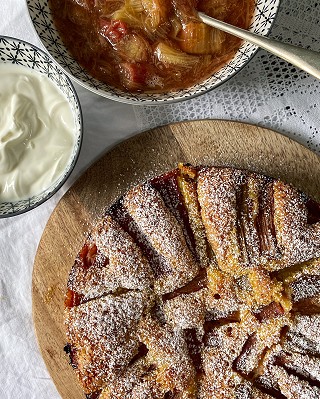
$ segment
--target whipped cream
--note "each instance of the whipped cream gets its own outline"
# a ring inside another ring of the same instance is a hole
[[[70,159],[75,140],[75,123],[71,108],[64,94],[52,83],[48,77],[36,71],[31,70],[23,66],[10,64],[0,64],[0,71],[0,202],[15,201],[29,198],[42,192],[48,188],[61,176]]]

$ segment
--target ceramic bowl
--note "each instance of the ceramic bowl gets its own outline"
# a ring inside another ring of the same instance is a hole
[[[254,45],[247,43],[243,43],[233,58],[224,66],[210,77],[204,81],[187,89],[178,91],[158,94],[135,93],[131,94],[117,89],[101,82],[91,77],[72,57],[64,45],[54,25],[48,2],[43,2],[43,0],[27,0],[27,4],[33,25],[40,39],[52,57],[63,69],[68,74],[79,84],[99,95],[115,100],[127,103],[136,104],[154,104],[175,102],[189,99],[209,91],[215,88],[233,76],[252,59],[258,48]],[[268,35],[278,10],[280,0],[257,0],[251,26],[250,31],[264,36]]]
[[[71,155],[67,164],[62,174],[51,186],[44,191],[30,198],[13,202],[0,202],[0,218],[14,216],[28,211],[36,207],[52,197],[66,181],[73,169],[77,161],[81,146],[83,133],[82,114],[78,97],[76,92],[70,79],[52,59],[44,52],[33,45],[22,40],[4,36],[0,36],[0,63],[13,64],[21,65],[46,75],[54,84],[64,94],[68,101],[71,108],[74,119],[75,127],[75,139]]]

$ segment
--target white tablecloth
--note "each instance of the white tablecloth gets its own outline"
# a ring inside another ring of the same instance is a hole
[[[44,204],[28,213],[17,217],[0,220],[0,399],[20,399],[45,398],[58,399],[59,395],[46,369],[38,349],[32,322],[32,308],[31,287],[33,263],[38,243],[50,214],[63,194],[90,164],[109,148],[125,138],[148,128],[180,120],[207,118],[221,118],[245,121],[273,128],[299,141],[314,151],[319,152],[320,138],[319,131],[319,106],[320,82],[282,61],[260,50],[253,60],[236,76],[218,89],[195,99],[178,104],[152,107],[133,106],[117,103],[97,96],[75,84],[82,106],[84,121],[84,139],[81,153],[77,166],[66,184],[54,197]],[[283,0],[279,15],[273,28],[271,36],[320,51],[320,3],[316,0]],[[24,0],[0,0],[0,34],[20,38],[42,47],[31,25]]]

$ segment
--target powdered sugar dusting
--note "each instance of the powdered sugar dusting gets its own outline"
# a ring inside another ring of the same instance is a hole
[[[125,196],[124,203],[130,214],[139,226],[152,245],[171,265],[171,269],[168,275],[159,282],[159,289],[161,293],[170,292],[189,282],[196,274],[199,268],[186,244],[183,232],[177,221],[165,206],[160,194],[147,183],[133,189]]]
[[[171,178],[179,178],[180,191],[170,204],[176,203],[182,197],[188,224],[191,228],[191,236],[187,237],[176,212],[168,207],[164,197],[149,181],[131,189],[117,208],[109,211],[93,228],[70,272],[66,302],[65,320],[71,361],[85,392],[101,399],[269,399],[274,398],[315,399],[320,397],[320,289],[319,278],[320,234],[319,215],[313,223],[308,222],[307,198],[292,187],[277,180],[246,171],[222,167],[195,168],[184,165]],[[151,264],[150,252],[161,260],[163,266],[156,270]],[[189,249],[192,241],[197,242],[194,253]]]
[[[144,292],[130,292],[119,296],[107,295],[103,297],[66,310],[65,320],[68,327],[67,332],[67,338],[73,347],[74,354],[77,360],[77,372],[80,379],[84,381],[85,390],[89,392],[96,390],[107,381],[114,379],[135,354],[138,347],[138,342],[137,333],[138,323],[144,310],[150,306],[150,299]]]

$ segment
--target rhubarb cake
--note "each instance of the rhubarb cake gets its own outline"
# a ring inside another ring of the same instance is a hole
[[[91,399],[223,399],[320,398],[320,205],[289,184],[254,172],[227,167],[197,167],[181,164],[176,169],[134,187],[115,202],[93,228],[87,237],[70,271],[65,301],[66,351],[86,397]]]

